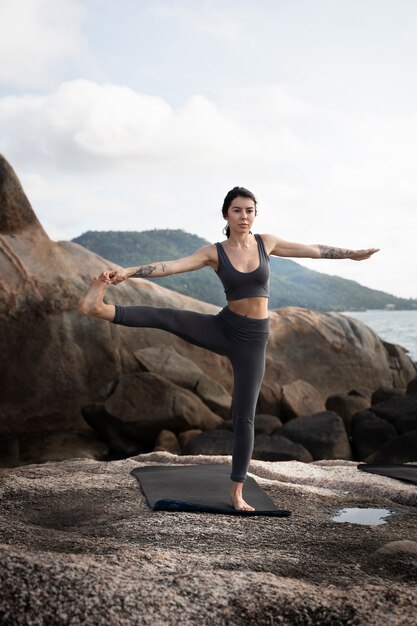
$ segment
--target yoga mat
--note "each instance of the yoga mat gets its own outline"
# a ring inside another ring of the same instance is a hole
[[[139,482],[150,507],[155,510],[219,513],[234,515],[287,517],[291,515],[291,511],[278,509],[271,499],[252,477],[248,476],[243,488],[243,497],[250,505],[255,507],[255,511],[237,511],[229,505],[230,478],[231,466],[227,464],[197,464],[184,466],[176,465],[167,465],[151,466],[134,468],[131,473]]]
[[[368,464],[364,463],[357,466],[357,469],[371,473],[387,476],[392,478],[417,484],[417,464]]]

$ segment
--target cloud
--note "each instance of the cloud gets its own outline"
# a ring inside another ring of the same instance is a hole
[[[84,11],[80,4],[72,0],[20,0],[16,2],[4,0],[0,4],[0,57],[3,61],[0,65],[0,81],[18,87],[43,87],[47,85],[54,73],[63,62],[81,57],[85,48],[81,27]]]
[[[171,161],[177,164],[193,164],[198,160],[200,164],[217,167],[221,164],[261,163],[271,159],[289,159],[302,157],[304,146],[289,127],[280,124],[273,126],[248,124],[232,112],[223,111],[204,96],[194,95],[181,107],[175,110],[162,98],[139,93],[127,87],[108,84],[101,85],[88,80],[78,80],[62,84],[54,93],[44,96],[13,96],[0,98],[1,140],[9,157],[24,162],[35,160],[53,166],[77,169],[88,167],[99,169],[127,162]]]
[[[393,293],[410,295],[417,266],[413,254],[417,217],[416,155],[412,147],[417,143],[417,116],[413,113],[399,117],[359,113],[347,114],[313,106],[294,96],[280,84],[226,93],[218,103],[197,93],[175,109],[166,100],[117,85],[78,80],[65,83],[48,95],[0,97],[0,139],[6,156],[14,166],[47,232],[54,238],[71,238],[87,230],[142,230],[154,228],[181,228],[216,242],[221,236],[222,222],[220,208],[225,193],[236,184],[253,189],[259,200],[258,232],[273,232],[288,240],[361,248],[371,246],[383,248],[380,254],[365,264],[303,260],[316,270],[342,275]]]

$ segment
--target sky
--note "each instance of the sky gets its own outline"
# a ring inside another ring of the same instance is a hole
[[[381,247],[381,251],[366,261],[296,259],[306,267],[356,280],[364,285],[404,297],[417,298],[415,241],[417,221],[417,2],[409,0],[174,0],[0,0],[0,150],[15,170],[41,223],[52,240],[69,240],[88,230],[146,230],[156,228],[179,228],[213,242],[223,240],[221,207],[227,191],[237,185],[249,188],[258,199],[257,233],[272,233],[286,240],[354,248]]]

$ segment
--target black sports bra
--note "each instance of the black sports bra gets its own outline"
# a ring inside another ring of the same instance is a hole
[[[269,257],[266,251],[262,238],[259,234],[254,234],[257,242],[260,262],[258,268],[250,272],[241,272],[235,269],[231,263],[221,243],[217,242],[216,245],[218,257],[218,268],[217,273],[223,285],[227,300],[233,301],[249,297],[269,297],[269,280],[270,276]]]

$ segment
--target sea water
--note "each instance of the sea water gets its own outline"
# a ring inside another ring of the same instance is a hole
[[[394,310],[370,310],[361,312],[347,312],[342,314],[358,319],[363,322],[377,334],[382,339],[390,343],[399,344],[408,351],[408,355],[413,361],[417,361],[417,310],[408,311]]]

